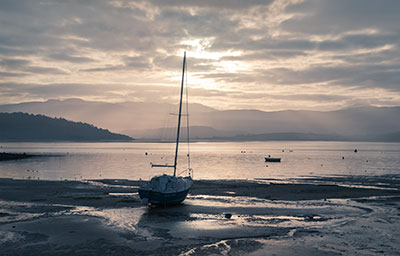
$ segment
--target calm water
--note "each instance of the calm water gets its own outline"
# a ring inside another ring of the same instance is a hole
[[[191,144],[191,161],[195,179],[233,179],[276,178],[292,178],[308,176],[354,175],[369,175],[400,174],[400,143],[326,142],[202,142]],[[150,162],[161,164],[173,163],[174,144],[170,143],[135,143],[1,143],[0,152],[21,152],[47,154],[52,154],[56,156],[34,158],[15,161],[6,161],[0,162],[0,177],[55,180],[64,179],[74,180],[107,178],[118,179],[148,179],[155,175],[164,173],[164,168],[150,168]],[[180,171],[186,169],[186,145],[182,144],[182,149],[178,169]],[[282,158],[282,163],[265,163],[263,158],[268,155]],[[359,149],[356,154],[353,149]],[[165,172],[173,173],[171,169]]]

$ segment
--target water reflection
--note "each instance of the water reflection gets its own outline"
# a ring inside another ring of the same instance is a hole
[[[309,176],[354,175],[373,175],[392,174],[400,172],[400,143],[324,142],[242,142],[238,143],[230,142],[222,143],[205,142],[192,144],[192,163],[196,179],[222,179],[291,178]],[[0,162],[0,177],[61,180],[116,179],[148,179],[156,175],[161,174],[165,171],[157,168],[150,168],[150,163],[155,161],[168,162],[174,145],[170,143],[2,143],[3,151],[10,152],[24,152],[46,154],[61,154],[62,156],[36,158],[14,161],[8,161]],[[269,154],[282,158],[282,163],[264,163],[264,157]],[[178,158],[178,163],[186,163],[185,155]],[[358,148],[358,153],[354,153],[354,148]]]

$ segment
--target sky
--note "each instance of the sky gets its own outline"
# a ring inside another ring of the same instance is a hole
[[[177,100],[181,76],[183,51],[187,52],[188,71],[187,82],[191,101],[218,109],[255,109],[270,111],[290,109],[317,110],[332,110],[361,105],[386,106],[400,106],[400,1],[396,0],[209,0],[190,1],[166,0],[126,1],[114,0],[0,0],[0,104],[6,104],[53,99],[79,98],[90,101],[121,102],[173,102]]]

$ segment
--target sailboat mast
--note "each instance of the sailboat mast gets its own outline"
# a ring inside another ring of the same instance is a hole
[[[178,120],[177,132],[176,145],[175,155],[174,166],[174,176],[176,176],[176,169],[177,163],[178,151],[180,132],[181,119],[182,105],[183,88],[184,82],[184,77],[186,61],[186,50],[184,53],[183,66],[182,77],[180,95],[179,109]]]

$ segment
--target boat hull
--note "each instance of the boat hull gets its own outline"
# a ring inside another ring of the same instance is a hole
[[[185,190],[177,192],[169,193],[163,193],[154,191],[147,189],[139,189],[139,195],[142,200],[147,200],[148,205],[149,204],[156,205],[174,205],[179,204],[185,200],[190,189],[190,188]]]
[[[265,162],[281,162],[281,158],[277,158],[267,157],[265,158]]]

